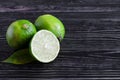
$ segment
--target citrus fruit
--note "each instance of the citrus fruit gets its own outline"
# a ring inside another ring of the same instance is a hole
[[[16,21],[15,21],[11,24],[10,25],[8,28],[7,32],[6,33],[6,37],[8,44],[12,47],[16,49],[21,48],[27,45],[30,40],[36,32],[36,28],[35,27],[30,21],[26,20],[18,20]]]
[[[36,25],[37,30],[45,29],[50,31],[53,32],[60,41],[64,38],[65,33],[65,29],[63,24],[58,18],[54,16],[49,14],[44,14],[46,15],[42,15],[37,18],[35,22],[35,27]]]
[[[59,52],[60,48],[59,40],[57,38],[53,33],[47,30],[41,30],[37,32],[33,37],[31,41],[30,47],[30,51],[31,53],[35,58],[36,59],[41,62],[44,63],[48,63],[54,60],[57,56]]]

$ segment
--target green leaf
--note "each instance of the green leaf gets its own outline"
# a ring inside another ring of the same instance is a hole
[[[29,49],[21,49],[23,50],[19,50],[15,52],[9,57],[5,60],[1,62],[16,64],[24,64],[29,63],[33,61],[35,61],[35,57],[34,59],[33,56],[29,53]]]

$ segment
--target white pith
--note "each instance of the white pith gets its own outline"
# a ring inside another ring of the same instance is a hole
[[[37,60],[41,62],[46,63],[53,61],[57,56],[59,52],[60,49],[60,45],[58,40],[56,36],[51,32],[46,30],[40,30],[42,31],[38,31],[34,36],[31,42],[31,50],[33,55]]]

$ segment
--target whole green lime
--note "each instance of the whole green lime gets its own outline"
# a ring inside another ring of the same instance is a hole
[[[11,24],[10,25],[8,28],[7,32],[6,33],[6,38],[9,45],[10,46],[13,48],[17,49],[25,47],[36,32],[36,28],[35,27],[30,21],[26,20],[17,20],[15,21]]]
[[[65,33],[65,29],[63,24],[58,18],[54,16],[49,14],[44,14],[46,15],[42,15],[37,18],[35,22],[35,27],[36,25],[37,30],[45,29],[50,31],[53,32],[60,41],[64,38]]]

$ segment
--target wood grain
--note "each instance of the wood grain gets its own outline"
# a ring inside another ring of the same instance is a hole
[[[24,65],[14,65],[10,64],[0,63],[0,76],[1,80],[9,80],[7,79],[14,80],[24,79],[45,80],[98,80],[96,79],[103,80],[120,80],[120,0],[28,0],[30,1],[24,0],[0,0],[0,59],[1,61],[5,59],[7,57],[12,54],[13,50],[8,45],[5,38],[5,34],[8,27],[11,22],[16,20],[19,19],[27,19],[33,22],[34,24],[35,19],[40,15],[48,13],[52,14],[61,19],[65,26],[66,30],[66,35],[64,40],[62,41],[61,46],[61,50],[59,55],[57,59],[53,62],[48,64],[44,64],[37,62],[32,63]]]

